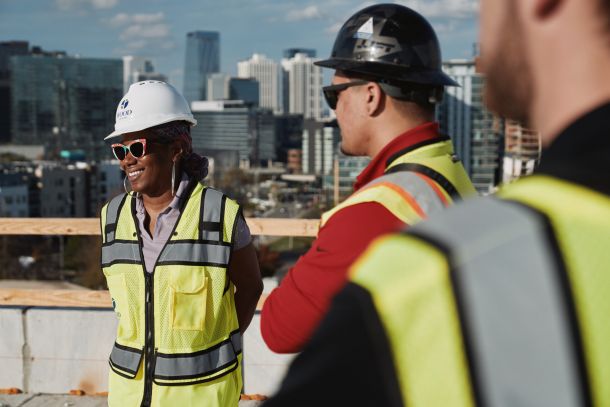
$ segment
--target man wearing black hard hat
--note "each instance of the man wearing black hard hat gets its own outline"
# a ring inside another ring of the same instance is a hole
[[[372,161],[357,178],[354,194],[341,204],[323,215],[318,236],[310,249],[269,296],[262,310],[261,329],[263,337],[269,347],[276,352],[296,352],[302,349],[328,308],[331,297],[346,283],[348,267],[371,241],[380,235],[417,222],[443,209],[455,201],[475,193],[461,163],[455,155],[449,137],[440,135],[438,124],[434,122],[435,104],[441,100],[444,86],[458,86],[441,69],[441,55],[438,40],[431,26],[421,15],[406,7],[394,4],[382,4],[366,8],[353,15],[339,31],[330,58],[315,64],[336,70],[331,85],[322,89],[328,104],[335,112],[341,131],[343,152],[349,155],[372,157]]]

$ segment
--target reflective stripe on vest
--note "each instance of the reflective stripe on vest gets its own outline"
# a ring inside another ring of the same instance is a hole
[[[239,331],[234,331],[228,340],[224,341],[213,347],[199,352],[187,354],[164,354],[158,353],[155,362],[155,379],[177,380],[186,379],[201,378],[215,373],[233,364],[237,361],[237,355],[241,353],[241,335]]]
[[[120,194],[112,199],[108,204],[108,208],[106,214],[105,238],[105,242],[110,242],[114,240],[118,215],[121,208],[127,198],[128,194]]]
[[[202,202],[202,209],[203,213],[202,218],[202,223],[200,226],[201,240],[222,241],[221,229],[220,226],[222,222],[224,203],[224,195],[219,191],[210,188],[206,188]]]
[[[528,204],[490,199],[472,201],[456,207],[410,229],[408,233],[382,239],[353,267],[352,280],[369,291],[388,335],[405,404],[411,406],[446,405],[460,406],[483,405],[592,406],[591,394],[596,396],[595,404],[606,405],[610,397],[608,377],[610,330],[606,328],[610,301],[604,293],[610,285],[607,269],[610,259],[606,245],[591,248],[599,239],[610,241],[610,199],[578,187],[542,177],[531,177],[508,187],[502,195]],[[580,246],[576,242],[591,239]]]
[[[166,248],[160,256],[157,263],[159,265],[183,264],[194,265],[211,265],[223,267],[227,267],[229,262],[231,251],[231,245],[226,245],[192,242],[177,241],[168,243]]]
[[[340,204],[321,216],[321,228],[337,212],[348,206],[366,202],[376,202],[382,205],[403,222],[411,225],[426,217],[430,214],[423,208],[430,208],[433,212],[438,206],[438,202],[445,206],[453,202],[457,198],[463,198],[476,193],[461,163],[454,158],[452,145],[451,141],[441,137],[438,141],[431,141],[406,150],[403,154],[398,153],[391,158],[386,172],[383,176],[372,181],[357,191]],[[382,186],[383,180],[388,181]],[[396,195],[402,197],[397,200]],[[376,183],[381,177],[382,181]],[[431,198],[431,192],[435,197]]]
[[[104,244],[102,247],[102,258],[101,262],[103,268],[119,263],[128,264],[142,264],[139,245],[138,242],[113,240],[108,244]]]
[[[123,374],[127,373],[132,379],[137,374],[142,358],[143,350],[140,350],[120,345],[115,343],[109,359],[110,365],[114,370],[119,369],[119,374]]]

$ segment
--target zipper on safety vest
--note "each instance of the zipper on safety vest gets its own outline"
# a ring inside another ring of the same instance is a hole
[[[145,357],[144,376],[145,380],[142,407],[147,407],[151,405],[152,391],[152,384],[154,372],[154,315],[153,292],[153,279],[151,274],[144,271],[145,275]]]

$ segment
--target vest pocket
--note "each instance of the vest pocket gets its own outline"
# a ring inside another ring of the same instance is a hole
[[[170,299],[171,300],[170,309],[173,328],[181,330],[195,330],[202,331],[204,326],[206,307],[208,278],[202,272],[191,269],[180,269],[176,270],[172,270],[169,284],[171,292]]]
[[[106,275],[107,284],[110,292],[113,308],[119,320],[117,337],[126,340],[131,340],[135,333],[134,321],[129,311],[127,288],[124,274],[120,273],[121,274]]]

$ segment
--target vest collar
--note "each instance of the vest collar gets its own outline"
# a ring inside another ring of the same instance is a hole
[[[428,122],[407,131],[398,136],[385,146],[372,160],[367,166],[358,176],[353,188],[356,191],[376,178],[383,175],[388,165],[399,155],[405,154],[413,149],[418,147],[420,143],[425,143],[431,140],[435,140],[439,138],[439,124],[436,122]]]

